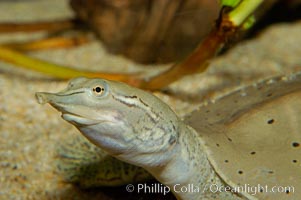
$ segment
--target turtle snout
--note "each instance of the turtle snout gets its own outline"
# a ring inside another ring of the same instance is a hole
[[[47,95],[48,97],[47,93],[42,92],[39,92],[35,93],[36,100],[37,100],[39,104],[44,104],[49,102],[49,98],[48,100]]]

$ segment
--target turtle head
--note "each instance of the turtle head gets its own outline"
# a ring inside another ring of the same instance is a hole
[[[160,159],[153,154],[158,154],[160,158],[167,158],[166,151],[169,151],[176,142],[177,138],[177,117],[169,107],[153,95],[141,90],[134,88],[122,83],[100,79],[90,79],[81,77],[70,80],[67,88],[60,92],[56,93],[40,92],[36,93],[36,97],[39,103],[48,103],[62,113],[62,118],[72,124],[81,131],[82,134],[95,144],[105,150],[110,154],[120,159],[140,166],[149,165],[149,163],[157,163]]]

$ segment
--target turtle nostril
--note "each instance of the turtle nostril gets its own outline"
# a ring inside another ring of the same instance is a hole
[[[35,95],[36,99],[37,100],[39,104],[44,104],[48,102],[49,101],[45,94],[46,93],[41,92],[37,92]]]

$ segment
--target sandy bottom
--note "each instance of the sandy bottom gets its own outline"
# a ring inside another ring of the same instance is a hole
[[[37,103],[34,97],[35,92],[40,91],[56,92],[66,86],[66,81],[56,81],[42,75],[22,69],[17,68],[11,65],[1,62],[0,67],[0,199],[122,199],[126,196],[130,199],[137,199],[141,197],[145,199],[161,198],[157,195],[152,196],[131,193],[127,193],[124,187],[104,189],[83,190],[70,184],[64,183],[61,177],[55,172],[54,153],[58,143],[63,142],[80,133],[75,128],[60,118],[60,114],[48,105],[42,106]],[[296,23],[276,25],[265,31],[256,39],[242,43],[224,55],[214,60],[210,68],[203,74],[188,76],[167,88],[169,95],[157,92],[156,94],[165,101],[181,116],[196,108],[204,99],[220,95],[227,91],[255,80],[281,73],[287,73],[301,69],[301,22]],[[44,51],[30,54],[34,56],[62,64],[94,70],[117,71],[143,71],[152,73],[161,68],[145,67],[134,63],[124,58],[107,54],[100,44],[96,42],[93,42],[73,49]],[[51,1],[44,0],[40,1],[28,1],[0,2],[0,19],[4,21],[29,21],[36,18],[43,20],[70,17],[72,13],[67,6],[67,1],[59,0]],[[0,35],[0,42],[18,41],[30,38],[37,38],[43,36],[43,33],[29,35],[25,34],[16,34]],[[171,194],[168,198],[172,198]]]

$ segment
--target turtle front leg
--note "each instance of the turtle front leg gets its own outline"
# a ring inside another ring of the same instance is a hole
[[[154,178],[146,171],[142,168],[121,161],[112,157],[80,135],[70,139],[68,142],[60,143],[57,150],[57,161],[56,159],[57,172],[62,175],[63,178],[66,182],[76,184],[84,188],[107,186],[118,186],[130,183],[145,182]]]

